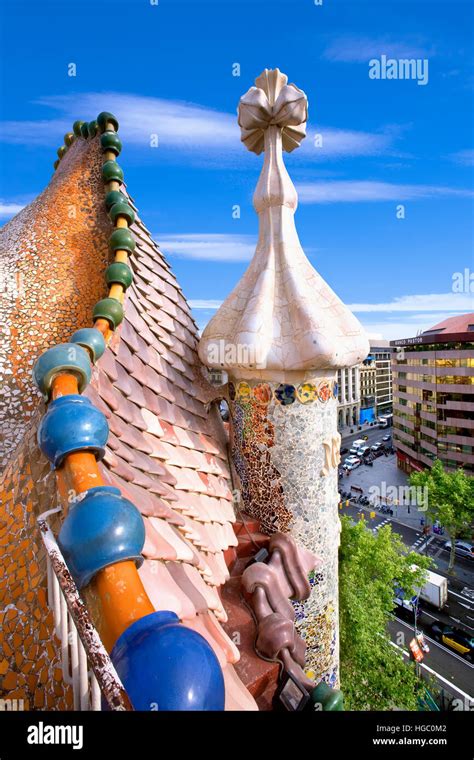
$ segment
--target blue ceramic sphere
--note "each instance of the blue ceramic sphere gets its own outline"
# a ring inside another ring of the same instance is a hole
[[[95,454],[97,459],[102,459],[105,453],[105,446],[108,436],[108,425],[104,414],[92,404],[88,398],[75,394],[71,394],[54,399],[49,405],[47,412],[42,419],[38,429],[37,438],[41,450],[50,461],[55,469],[61,466],[66,455],[78,451],[89,451]]]
[[[90,352],[92,361],[95,363],[104,353],[106,346],[103,334],[96,328],[83,328],[78,330],[72,335],[71,340],[72,343],[76,343],[85,348]]]
[[[143,561],[141,554],[145,539],[145,530],[142,516],[134,505],[122,496],[119,489],[108,486],[98,486],[87,491],[85,497],[71,507],[58,536],[58,544],[78,588],[82,588],[90,582],[96,573],[106,567],[121,561],[132,560],[141,565]]]
[[[62,372],[66,372],[74,375],[78,380],[79,392],[82,392],[90,381],[91,377],[91,366],[89,354],[82,346],[76,343],[64,343],[52,347],[44,352],[38,359],[33,368],[33,379],[40,391],[48,398],[51,392],[52,383],[55,377]]]
[[[111,654],[112,661],[136,710],[181,711],[224,711],[225,695],[224,680],[218,660],[212,648],[200,634],[180,624],[176,614],[168,611],[159,611],[146,616],[132,624],[118,639]]]

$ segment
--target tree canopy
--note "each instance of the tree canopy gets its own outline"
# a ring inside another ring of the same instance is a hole
[[[408,551],[400,538],[392,532],[389,525],[383,527],[375,534],[366,528],[362,521],[353,525],[349,517],[343,515],[339,564],[339,585],[341,682],[346,710],[389,710],[395,708],[409,710],[417,709],[417,679],[414,666],[390,642],[387,625],[393,616],[395,586],[402,588],[406,597],[410,598],[423,583],[425,570],[431,563],[430,559]],[[415,563],[419,569],[412,570]]]
[[[474,479],[466,474],[461,467],[453,471],[446,471],[439,460],[435,460],[431,468],[420,472],[415,472],[410,475],[410,485],[420,488],[426,488],[427,500],[425,504],[427,508],[427,514],[433,521],[438,520],[448,532],[451,540],[451,551],[448,571],[452,572],[455,560],[454,543],[457,537],[471,537],[474,519]]]

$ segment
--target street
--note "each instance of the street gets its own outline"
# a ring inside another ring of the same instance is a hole
[[[473,687],[474,675],[474,666],[433,639],[430,635],[425,633],[425,638],[431,650],[424,656],[423,663],[429,667],[447,681],[471,697],[474,705]],[[398,618],[389,624],[392,641],[402,648],[406,650],[414,634],[413,625]],[[418,624],[418,632],[426,627],[422,619]],[[448,686],[442,682],[443,687]]]
[[[390,525],[393,532],[399,535],[409,550],[432,557],[433,563],[432,570],[448,578],[448,602],[441,612],[420,600],[421,615],[418,620],[418,629],[425,633],[430,649],[423,662],[439,675],[439,684],[447,689],[447,681],[468,695],[474,694],[474,666],[463,657],[432,638],[430,626],[436,621],[463,629],[474,636],[474,563],[469,559],[456,558],[453,576],[448,574],[449,551],[443,547],[448,537],[432,534],[426,536],[422,534],[420,519],[423,515],[416,506],[392,506],[394,515],[382,513],[372,506],[363,506],[354,501],[361,494],[360,490],[352,490],[352,501],[342,500],[339,513],[349,515],[354,522],[363,519],[370,530],[376,532],[386,525]],[[352,486],[362,490],[364,495],[370,497],[390,486],[408,486],[408,478],[396,465],[396,456],[390,455],[376,458],[372,467],[362,465],[340,479],[340,492],[350,493]],[[397,611],[397,617],[389,626],[393,642],[406,650],[413,635],[413,621],[403,613],[399,616]],[[391,433],[390,429],[367,428],[344,440],[342,446],[349,447],[354,440],[368,434],[368,445],[381,440],[384,435]],[[343,454],[342,461],[349,454]]]

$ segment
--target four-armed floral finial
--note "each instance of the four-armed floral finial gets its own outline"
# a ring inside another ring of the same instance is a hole
[[[245,274],[205,328],[200,341],[199,354],[204,364],[231,372],[234,378],[251,379],[259,378],[282,382],[301,382],[301,374],[313,378],[315,372],[327,372],[357,364],[367,356],[369,349],[368,340],[359,322],[312,266],[305,255],[298,238],[294,217],[298,202],[297,193],[284,164],[283,151],[292,152],[306,135],[307,99],[305,93],[293,84],[287,84],[287,77],[278,70],[265,70],[240,100],[238,111],[238,122],[242,131],[241,139],[248,149],[258,154],[264,152],[263,166],[253,197],[254,205],[259,217],[259,234],[255,254]]]
[[[241,139],[250,151],[260,154],[264,149],[264,132],[271,125],[276,125],[282,129],[282,147],[286,152],[290,152],[297,148],[306,135],[307,107],[307,98],[304,92],[293,84],[287,84],[288,78],[277,69],[273,70],[266,69],[255,81],[256,86],[252,86],[240,100],[238,110],[238,123],[241,128]]]

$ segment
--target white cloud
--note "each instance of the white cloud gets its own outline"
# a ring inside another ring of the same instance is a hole
[[[386,339],[382,333],[374,332],[367,329],[365,331],[369,340],[386,340]]]
[[[381,319],[373,323],[367,323],[362,318],[361,322],[370,339],[376,339],[393,340],[413,337],[421,332],[430,328],[436,321],[423,319],[421,316],[415,327],[410,321],[399,320],[395,321],[385,320]],[[439,315],[437,321],[441,321],[444,315]]]
[[[59,115],[49,120],[43,119],[36,121],[6,121],[2,123],[1,140],[10,143],[23,144],[25,140],[34,145],[57,145],[65,132],[69,132],[79,113],[84,118],[91,119],[104,108],[115,113],[120,123],[120,130],[124,143],[152,151],[157,155],[167,154],[167,158],[179,158],[184,151],[188,160],[202,161],[204,156],[215,156],[228,163],[238,156],[240,164],[247,153],[240,141],[240,131],[235,113],[222,112],[193,103],[112,92],[43,97],[36,103],[56,111]],[[329,157],[380,155],[391,152],[393,143],[397,136],[397,131],[391,128],[379,133],[373,133],[322,126],[313,127],[308,123],[307,136],[300,149],[292,155],[299,160],[323,160]],[[314,136],[317,132],[323,136],[323,147],[314,147]],[[158,135],[159,148],[150,148],[150,135]]]
[[[433,48],[427,48],[423,41],[418,39],[393,40],[386,36],[370,38],[366,36],[347,35],[336,38],[323,52],[324,59],[336,62],[365,63],[374,57],[378,57],[383,54],[392,58],[425,58],[433,55]]]
[[[223,301],[218,300],[214,299],[190,299],[188,302],[191,308],[197,310],[216,310],[222,305]]]
[[[24,204],[13,203],[2,201],[0,201],[0,218],[11,217],[18,213],[24,208]]]
[[[300,150],[293,152],[294,159],[307,160],[311,156],[312,160],[320,161],[329,157],[362,156],[392,154],[392,147],[395,136],[391,130],[381,133],[371,133],[320,126],[316,129],[308,125],[306,140],[302,142]],[[319,147],[315,146],[315,135],[321,135],[323,144]]]
[[[368,202],[413,200],[425,198],[446,197],[474,197],[474,192],[470,190],[424,185],[408,185],[366,180],[334,180],[297,184],[300,203]]]
[[[389,302],[375,303],[356,303],[348,304],[348,308],[357,313],[370,312],[432,312],[427,315],[430,319],[435,313],[444,312],[465,313],[473,310],[473,294],[451,293],[410,295],[406,295],[398,297]]]
[[[454,293],[444,293],[440,294],[422,294],[406,295],[394,298],[392,301],[371,303],[348,303],[347,307],[354,313],[407,313],[403,320],[416,321],[420,319],[428,320],[430,324],[441,319],[472,311],[474,307],[474,298],[472,294]],[[191,302],[192,308],[217,309],[223,302],[214,298],[205,300],[195,300]],[[421,318],[420,313],[425,312]]]
[[[445,293],[437,294],[404,295],[388,302],[376,303],[357,303],[347,304],[348,308],[358,316],[369,338],[392,340],[414,336],[445,319],[458,314],[474,311],[473,296],[468,294]],[[220,306],[222,301],[214,299],[206,300],[193,300],[189,303],[195,311],[216,311]],[[196,316],[202,330],[210,319]]]
[[[450,158],[457,163],[462,164],[468,166],[474,166],[474,149],[465,149],[452,154],[450,154]]]
[[[246,235],[206,233],[189,233],[180,235],[176,234],[156,235],[154,237],[167,255],[173,255],[179,257],[196,260],[204,260],[224,262],[243,262],[251,259],[255,250],[256,238],[251,235]]]

